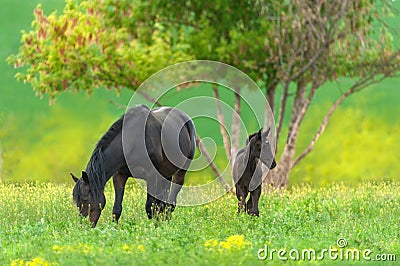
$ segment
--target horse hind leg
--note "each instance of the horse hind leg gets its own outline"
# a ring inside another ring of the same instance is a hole
[[[114,222],[118,222],[122,212],[122,202],[124,194],[125,187],[128,177],[122,175],[117,171],[113,176],[113,185],[114,187],[115,197],[113,209],[113,220]]]

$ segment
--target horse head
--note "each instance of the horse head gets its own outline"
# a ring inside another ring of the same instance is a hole
[[[93,228],[95,227],[100,216],[101,212],[105,205],[106,201],[104,194],[99,199],[95,201],[92,195],[90,187],[89,178],[86,172],[82,170],[82,174],[81,178],[78,178],[71,173],[70,173],[72,177],[75,182],[75,185],[73,191],[73,199],[78,209],[81,216],[86,217],[89,215],[89,218]]]
[[[269,127],[267,131],[263,132],[262,131],[262,127],[259,131],[249,136],[247,142],[250,147],[250,154],[259,159],[270,169],[272,169],[276,167],[276,163],[274,154],[271,148],[270,142],[268,140],[268,136],[270,132],[270,128]]]

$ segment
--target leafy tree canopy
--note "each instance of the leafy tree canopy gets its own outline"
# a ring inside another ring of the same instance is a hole
[[[32,24],[32,31],[22,33],[22,44],[18,54],[9,56],[8,62],[18,67],[28,66],[16,75],[18,79],[30,83],[39,94],[47,93],[53,98],[58,92],[69,90],[84,90],[89,92],[98,87],[116,88],[125,87],[134,89],[149,76],[162,68],[177,62],[193,59],[206,59],[222,61],[240,68],[258,81],[278,82],[301,71],[309,61],[316,57],[318,72],[329,80],[341,76],[359,76],[371,71],[372,64],[392,56],[394,50],[392,36],[382,21],[382,17],[390,9],[386,4],[379,7],[370,0],[338,1],[235,1],[222,0],[216,1],[161,1],[97,0],[80,2],[67,0],[62,14],[53,13],[48,16],[44,15],[40,4],[34,11],[35,18]]]

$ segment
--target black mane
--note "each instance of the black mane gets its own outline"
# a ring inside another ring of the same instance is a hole
[[[258,134],[258,131],[256,131],[256,132],[248,136],[248,138],[246,140],[246,145],[250,142],[251,138],[252,138]],[[261,129],[262,131],[262,128]]]
[[[88,163],[86,170],[89,180],[89,184],[91,189],[91,193],[94,200],[98,202],[102,192],[100,189],[102,186],[101,182],[105,180],[105,172],[103,168],[104,160],[103,152],[118,134],[122,131],[122,127],[124,118],[123,114],[117,121],[113,123],[106,133],[102,136],[96,145],[94,150]]]

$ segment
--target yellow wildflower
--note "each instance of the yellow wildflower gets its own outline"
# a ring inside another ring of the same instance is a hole
[[[83,253],[86,254],[87,254],[92,250],[92,246],[91,245],[79,243],[78,246],[78,250]]]
[[[232,235],[234,236],[229,236],[226,241],[223,241],[220,243],[220,247],[224,250],[230,251],[234,250],[238,250],[242,249],[250,244],[250,242],[246,241],[245,240],[243,235]]]
[[[130,245],[124,244],[122,248],[123,252],[127,253],[131,253],[135,250],[135,246],[134,245]]]
[[[130,250],[130,246],[126,244],[124,244],[122,248],[122,249],[124,252],[128,252]]]
[[[36,257],[31,260],[33,261],[29,261],[25,262],[25,266],[48,266],[52,265],[51,263],[39,257]]]
[[[58,253],[62,253],[63,249],[63,247],[57,245],[53,245],[52,250],[54,251],[52,252]]]
[[[211,239],[209,240],[207,240],[204,245],[206,247],[213,247],[217,246],[219,242],[217,240]]]
[[[16,259],[11,262],[11,266],[23,266],[25,263],[25,261],[21,259]]]
[[[74,247],[69,245],[65,246],[53,245],[52,249],[54,253],[59,253],[57,254],[68,252],[73,252],[75,251]]]
[[[123,252],[127,253],[131,253],[136,250],[141,251],[139,252],[143,252],[145,251],[145,247],[142,245],[136,245],[138,246],[132,245],[124,244],[122,247]]]
[[[26,262],[26,265],[29,266],[46,266],[51,265],[48,262],[38,257],[36,257],[31,261]]]
[[[206,241],[204,245],[206,249],[211,251],[214,250],[218,250],[220,253],[227,252],[235,251],[243,249],[247,246],[250,245],[250,242],[245,240],[243,235],[232,235],[234,236],[230,236],[224,241],[219,242],[219,241],[212,239]]]
[[[53,265],[53,264],[39,257],[35,257],[30,261],[25,261],[21,259],[16,259],[11,262],[11,266],[48,266]]]

